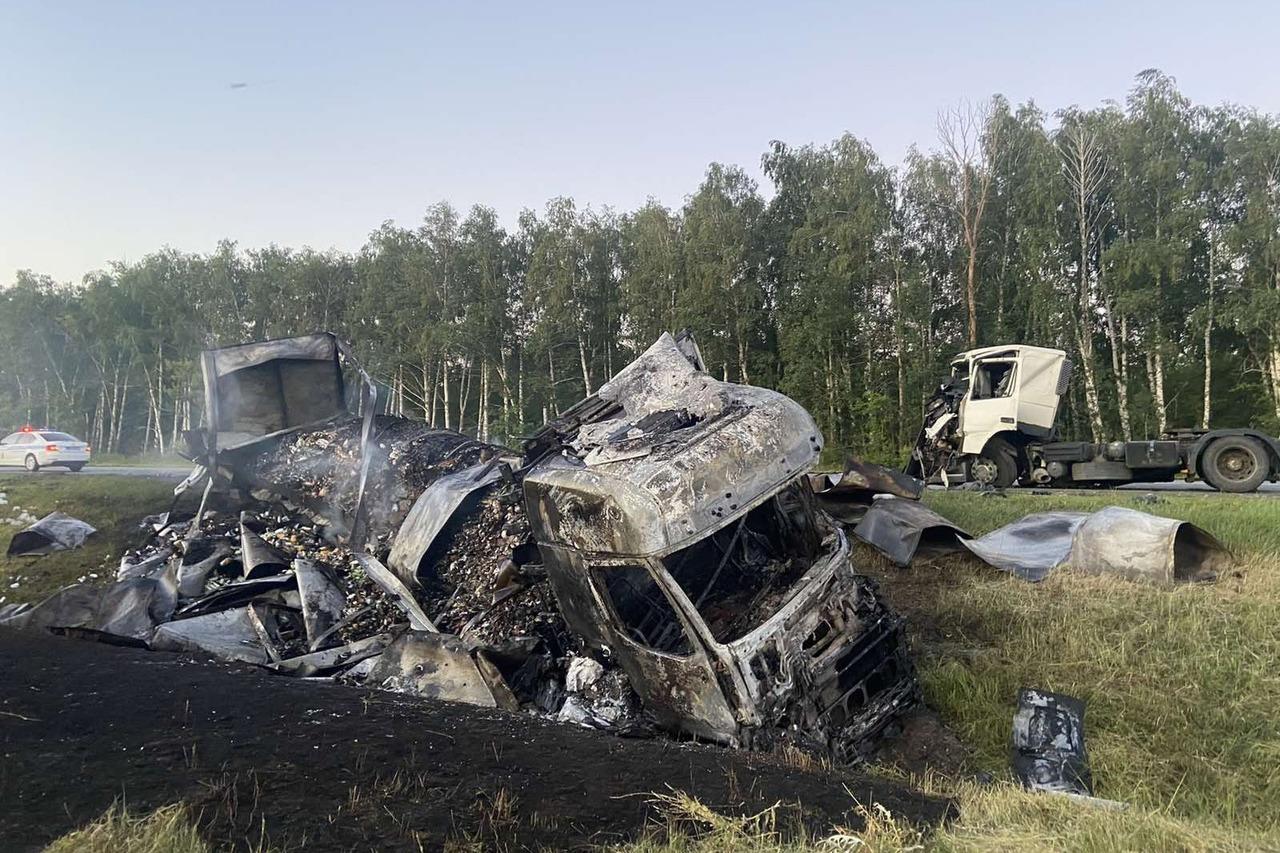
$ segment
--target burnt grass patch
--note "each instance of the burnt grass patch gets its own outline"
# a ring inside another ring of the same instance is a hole
[[[953,813],[951,802],[914,791],[901,783],[853,771],[797,768],[774,756],[662,739],[628,739],[524,715],[274,676],[255,667],[222,665],[180,656],[0,629],[0,835],[11,849],[38,849],[53,838],[95,819],[118,800],[137,812],[185,801],[199,816],[200,829],[215,845],[250,847],[264,842],[284,850],[439,849],[446,844],[478,844],[488,849],[583,848],[633,839],[661,819],[650,792],[684,791],[724,814],[755,814],[780,802],[779,827],[790,833],[819,835],[838,825],[860,826],[856,805],[877,803],[918,826],[937,825]]]

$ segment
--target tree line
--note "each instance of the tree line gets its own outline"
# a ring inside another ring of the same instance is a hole
[[[356,253],[279,247],[244,250],[225,240],[209,255],[167,249],[64,283],[23,270],[0,296],[0,427],[32,423],[80,433],[103,452],[169,451],[201,417],[197,353],[206,347],[329,329],[353,342],[392,411],[491,440],[512,441],[598,387],[665,330],[693,329],[709,368],[724,379],[779,388],[811,409],[832,448],[886,460],[901,457],[918,429],[922,406],[956,352],[977,345],[1018,342],[1065,348],[1078,366],[1063,425],[1066,435],[1093,440],[1148,436],[1180,426],[1280,426],[1280,121],[1241,106],[1196,106],[1165,73],[1141,73],[1123,102],[1047,114],[1032,103],[1014,106],[1000,97],[940,114],[937,142],[890,167],[865,142],[849,134],[825,145],[772,143],[762,157],[765,191],[739,167],[714,163],[681,208],[650,202],[628,213],[581,206],[562,196],[505,228],[491,208],[433,205],[415,228],[383,223]]]

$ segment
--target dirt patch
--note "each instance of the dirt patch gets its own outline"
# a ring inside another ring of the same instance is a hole
[[[201,811],[201,825],[215,843],[244,846],[264,835],[274,844],[313,850],[438,849],[447,841],[472,839],[495,849],[583,847],[634,837],[655,815],[644,792],[680,789],[725,812],[753,813],[781,801],[789,805],[782,824],[823,832],[836,823],[857,826],[852,799],[877,803],[922,825],[938,823],[952,811],[948,802],[869,775],[790,768],[770,756],[660,739],[631,740],[522,715],[278,677],[251,666],[231,667],[179,656],[0,629],[0,835],[12,849],[32,849],[95,817],[120,796],[139,811],[183,799]]]

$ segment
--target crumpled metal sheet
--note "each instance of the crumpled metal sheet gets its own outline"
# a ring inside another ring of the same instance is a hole
[[[436,632],[437,628],[421,607],[411,592],[396,575],[372,555],[367,553],[358,553],[353,556],[369,577],[396,599],[397,603],[409,618],[410,625],[415,631]]]
[[[180,619],[198,616],[242,605],[275,590],[288,591],[290,587],[296,588],[296,582],[293,574],[283,574],[226,584],[182,606],[175,615]]]
[[[57,551],[74,549],[83,545],[87,538],[96,532],[95,528],[85,522],[55,510],[18,533],[10,541],[7,551],[7,556],[40,556]]]
[[[300,677],[311,677],[334,674],[377,656],[393,641],[394,637],[389,633],[381,633],[341,646],[337,646],[295,657],[284,659],[269,665],[269,668]]]
[[[231,544],[225,540],[202,537],[186,541],[186,548],[178,564],[177,577],[180,596],[187,598],[198,597],[203,593],[208,577],[224,558],[228,557],[232,551]]]
[[[887,498],[876,500],[861,521],[854,527],[853,533],[899,565],[906,566],[921,552],[952,552],[963,546],[988,565],[1034,583],[1042,580],[1059,567],[1069,566],[1081,571],[1165,584],[1213,579],[1231,566],[1234,558],[1226,547],[1208,532],[1188,522],[1156,516],[1123,507],[1108,507],[1093,513],[1057,511],[1031,514],[975,539],[931,509],[915,501]]]
[[[294,559],[293,566],[299,592],[301,609],[309,648],[313,653],[330,634],[330,630],[340,619],[346,603],[346,596],[328,569],[309,560]]]
[[[1092,784],[1084,738],[1084,702],[1071,696],[1024,688],[1019,691],[1018,706],[1013,722],[1011,764],[1015,775],[1026,788],[1034,790],[1092,796]]]
[[[1,626],[28,630],[81,629],[137,640],[145,640],[151,637],[156,625],[170,618],[177,600],[176,585],[170,571],[158,577],[136,577],[105,586],[78,584],[66,587],[37,604],[0,621]]]
[[[402,635],[386,648],[370,670],[365,682],[366,686],[397,692],[488,707],[517,708],[518,704],[493,667],[456,636],[422,631],[411,631]]]
[[[861,520],[853,529],[854,535],[879,551],[899,566],[907,566],[922,548],[931,553],[944,553],[958,550],[958,544],[971,536],[930,508],[916,501],[897,498],[882,498],[874,501]]]
[[[201,651],[224,661],[240,661],[262,665],[269,663],[270,658],[254,626],[249,605],[166,623],[157,628],[149,644],[153,650],[182,652]]]
[[[1223,544],[1209,533],[1190,523],[1113,505],[1093,513],[1051,512],[1032,514],[974,540],[961,543],[988,564],[1033,582],[1041,580],[1057,567],[1070,566],[1076,570],[1162,584],[1212,580],[1231,566],[1235,558]]]
[[[1072,567],[1082,571],[1106,574],[1164,584],[1213,580],[1232,566],[1235,557],[1220,541],[1203,529],[1188,522],[1161,517],[1122,507],[1108,507],[1089,516],[1074,533],[1069,561]]]
[[[122,558],[117,573],[117,580],[124,580],[139,577],[155,577],[164,571],[173,552],[170,548],[165,547],[148,557],[128,556]]]
[[[467,499],[483,488],[499,480],[502,476],[495,459],[438,478],[419,495],[399,529],[387,560],[388,567],[406,584],[415,586],[418,582],[417,571],[436,538]]]
[[[963,542],[964,546],[989,565],[1033,582],[1042,580],[1057,567],[1070,562],[1073,539],[1077,530],[1089,517],[1089,513],[1060,511],[1031,514],[976,539]]]
[[[289,567],[290,561],[278,550],[263,540],[259,534],[252,529],[249,522],[242,518],[240,529],[241,543],[241,560],[243,568],[243,577],[247,580],[279,574]]]
[[[923,481],[888,467],[864,461],[857,457],[849,457],[842,472],[813,473],[809,475],[810,485],[824,510],[843,524],[855,524],[863,517],[877,495],[884,494],[918,501],[924,487]]]

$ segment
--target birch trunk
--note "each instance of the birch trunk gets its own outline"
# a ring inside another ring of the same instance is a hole
[[[588,397],[593,394],[592,379],[589,368],[586,350],[586,345],[583,337],[579,335],[577,340],[583,381],[585,390],[584,397]]]
[[[1214,287],[1215,265],[1215,248],[1213,239],[1209,240],[1209,262],[1207,296],[1207,310],[1205,327],[1203,337],[1204,372],[1203,389],[1203,406],[1201,424],[1201,429],[1208,429],[1211,415],[1212,361],[1212,352],[1211,341],[1214,322]]]
[[[441,365],[441,381],[442,397],[443,419],[443,427],[447,430],[451,428],[450,410],[449,379],[448,363],[447,358],[442,358]]]

